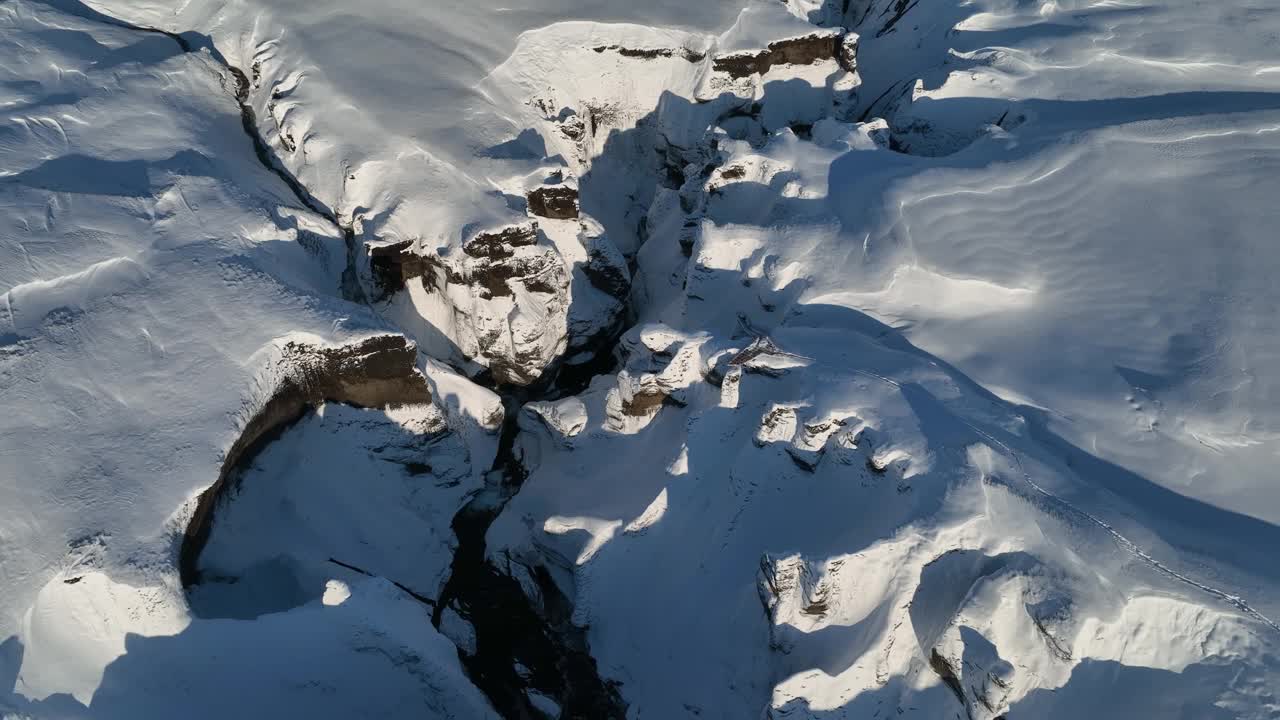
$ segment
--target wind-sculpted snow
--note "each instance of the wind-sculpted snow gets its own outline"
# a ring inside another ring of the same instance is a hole
[[[165,716],[783,718],[1270,718],[1280,712],[1279,508],[1271,470],[1280,443],[1274,235],[1280,189],[1280,75],[1273,53],[1280,12],[1242,2],[799,0],[734,3],[469,3],[15,0],[0,5],[0,207],[0,399],[0,662],[0,714],[37,717]]]
[[[38,4],[14,1],[0,5],[3,168],[0,235],[0,406],[0,579],[0,715],[19,717],[276,717],[284,715],[486,717],[489,703],[465,678],[452,644],[433,631],[429,609],[388,580],[341,571],[308,582],[297,608],[251,621],[199,619],[187,605],[178,571],[179,548],[200,496],[219,479],[223,463],[247,432],[267,432],[258,411],[292,391],[298,404],[327,397],[376,406],[415,402],[418,410],[390,410],[409,436],[428,417],[434,433],[489,454],[493,444],[478,430],[452,434],[440,420],[414,348],[365,309],[338,297],[346,249],[337,228],[301,206],[291,188],[261,165],[243,129],[232,76],[207,53],[187,53],[172,39]],[[458,484],[430,501],[446,509],[419,555],[438,554],[436,575],[449,564],[449,502],[479,482],[466,465],[448,471]],[[398,378],[385,377],[358,349],[386,343],[399,344]],[[410,501],[388,514],[352,518],[333,541],[358,539],[362,523],[419,518]],[[325,377],[302,349],[333,359],[335,377]],[[417,374],[418,386],[395,382]]]
[[[1276,579],[1265,550],[1280,538],[1274,526],[1190,498],[1219,495],[1264,518],[1266,508],[1238,490],[1274,498],[1265,474],[1238,472],[1249,451],[1273,454],[1273,440],[1203,446],[1209,437],[1267,430],[1252,419],[1271,411],[1263,375],[1276,365],[1259,299],[1274,256],[1259,245],[1273,222],[1275,98],[1265,93],[1225,90],[1101,100],[995,99],[1024,94],[1001,72],[974,61],[948,79],[950,36],[930,24],[985,17],[978,8],[931,14],[873,2],[859,30],[857,98],[830,103],[786,86],[781,106],[809,117],[788,127],[769,120],[770,84],[745,113],[724,104],[696,114],[668,95],[637,123],[632,140],[696,136],[708,122],[720,126],[698,142],[706,159],[651,191],[637,273],[640,324],[624,337],[622,370],[581,396],[526,409],[520,450],[532,474],[489,532],[489,557],[517,578],[546,567],[570,596],[604,674],[621,680],[623,697],[640,716],[752,716],[767,706],[775,717],[1072,716],[1080,706],[1107,716],[1264,717],[1275,708]],[[883,77],[904,68],[942,89],[886,96]],[[1142,701],[1096,699],[1132,683],[1153,689]],[[1245,322],[1249,329],[1215,351],[1210,338],[1233,326],[1211,318]],[[1089,80],[1083,69],[1056,89],[1069,97]],[[929,100],[988,87],[981,99]],[[1187,489],[1193,477],[1219,477],[1211,487]],[[995,396],[961,371],[994,381]],[[956,574],[933,580],[960,553]],[[1132,430],[1135,411],[1157,421]],[[935,68],[916,64],[939,47]]]
[[[581,270],[573,232],[549,233],[541,242],[540,276],[562,274],[564,280],[528,294],[518,286],[498,300],[476,290],[488,272],[474,279],[459,256],[473,238],[526,220],[526,193],[555,180],[562,167],[537,136],[513,120],[514,107],[494,103],[477,84],[510,51],[518,34],[556,21],[580,17],[661,21],[715,28],[731,19],[738,1],[700,3],[696,9],[674,2],[637,4],[607,1],[581,6],[498,7],[493,3],[416,7],[397,2],[367,4],[357,13],[312,3],[194,2],[175,10],[170,3],[108,2],[90,4],[127,21],[180,33],[195,29],[247,78],[247,104],[276,158],[363,248],[400,247],[452,267],[451,282],[409,279],[403,292],[388,294],[375,287],[369,292],[388,301],[380,310],[415,336],[426,349],[475,375],[485,371],[501,384],[527,385],[566,362],[585,359],[581,351],[600,335],[611,334],[621,313],[619,298],[595,292]],[[528,267],[510,273],[518,283]]]

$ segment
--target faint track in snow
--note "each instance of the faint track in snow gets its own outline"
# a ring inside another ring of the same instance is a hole
[[[1234,607],[1241,612],[1280,633],[1280,624],[1254,608],[1241,597],[1198,581],[1173,569],[1151,555],[1108,523],[1057,495],[1032,480],[1019,454],[1007,444],[958,415],[953,415],[957,420],[1012,459],[1017,466],[1023,480],[1038,494],[1061,509],[1105,531],[1123,549],[1162,575],[1182,584],[1187,585],[1214,597]],[[854,372],[886,383],[902,391],[902,384],[888,377],[866,370],[851,368]]]

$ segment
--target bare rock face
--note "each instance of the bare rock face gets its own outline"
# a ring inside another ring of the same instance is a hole
[[[859,44],[859,35],[855,33],[850,32],[843,35],[839,40],[836,57],[837,60],[843,69],[849,72],[853,72],[857,70],[857,56]]]
[[[714,58],[712,62],[714,70],[726,73],[735,78],[767,73],[774,65],[811,65],[821,61],[835,58],[843,61],[847,53],[843,41],[845,36],[841,33],[816,32],[807,35],[774,41],[765,48],[760,50],[729,53]]]
[[[404,241],[396,243],[368,247],[370,268],[377,291],[376,299],[384,299],[403,289],[407,281],[423,275],[426,270],[426,265],[422,257],[412,251],[412,241]]]
[[[750,112],[737,121],[734,132],[745,138],[762,132],[767,134],[788,126],[803,137],[814,123],[826,116],[849,120],[856,107],[856,90],[862,84],[857,69],[858,35],[837,26],[774,40],[763,47],[724,52],[711,58],[711,72],[705,75],[697,92],[698,100],[709,102],[728,94],[750,102]],[[805,101],[765,91],[769,85],[798,81],[810,87]]]
[[[768,49],[771,56],[771,64],[782,64],[805,65],[812,64],[818,61],[833,58],[839,45],[840,35],[829,33],[816,33],[805,36],[780,40],[770,43]]]
[[[297,420],[309,409],[326,402],[337,402],[367,408],[379,408],[431,403],[432,397],[427,380],[417,368],[417,348],[402,335],[381,335],[347,345],[330,348],[291,340],[280,347],[278,356],[264,374],[274,388],[246,422],[239,437],[227,452],[216,480],[201,496],[184,537],[180,554],[180,572],[184,586],[197,582],[196,560],[208,539],[217,502],[227,489],[229,476],[245,455],[274,432]]]
[[[572,187],[561,185],[539,187],[529,192],[527,196],[529,210],[533,214],[540,217],[552,219],[575,219],[579,217],[578,190]]]
[[[624,256],[608,238],[594,227],[583,227],[580,237],[588,255],[587,260],[582,266],[582,270],[592,285],[611,297],[619,299],[624,298],[629,291],[631,282],[630,273]]]
[[[495,230],[476,233],[462,245],[464,253],[473,258],[506,258],[513,257],[519,248],[536,245],[538,241],[538,227],[536,223],[526,223],[513,225]]]
[[[587,256],[576,263],[574,298],[568,314],[570,356],[590,351],[611,336],[623,318],[631,285],[631,276],[624,256],[609,239],[598,224],[586,219],[577,225],[577,242]]]
[[[691,63],[697,63],[703,60],[705,53],[686,47],[673,48],[669,47],[647,48],[637,48],[618,45],[602,45],[591,48],[597,53],[614,52],[624,57],[630,58],[649,59],[679,57]]]
[[[464,357],[490,369],[493,381],[499,384],[526,385],[533,383],[563,355],[568,345],[567,315],[570,302],[571,268],[554,242],[547,238],[536,222],[530,221],[478,232],[463,241],[460,252],[429,254],[419,249],[389,250],[372,258],[375,275],[388,279],[383,287],[394,287],[396,281],[418,283],[430,302],[448,320],[442,328]]]
[[[567,290],[567,279],[563,261],[553,247],[538,245],[538,226],[534,223],[508,227],[496,232],[478,234],[463,246],[464,259],[460,268],[462,277],[466,278],[479,299],[486,300],[502,297],[514,297],[522,288],[525,292],[560,296]]]

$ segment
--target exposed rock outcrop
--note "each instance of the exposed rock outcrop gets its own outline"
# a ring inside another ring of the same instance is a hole
[[[536,223],[512,225],[491,231],[478,232],[463,243],[463,252],[474,258],[484,258],[503,259],[515,256],[518,248],[536,245],[538,241],[538,227]]]
[[[576,188],[563,185],[537,187],[528,193],[527,197],[530,213],[540,217],[554,219],[575,219],[579,216],[578,193]]]
[[[713,70],[728,73],[731,77],[738,78],[767,73],[774,65],[811,65],[824,60],[837,59],[846,70],[852,70],[856,51],[856,35],[853,49],[846,48],[845,41],[846,36],[841,30],[815,32],[804,36],[779,40],[769,43],[764,49],[726,53],[712,59]]]
[[[464,355],[488,367],[497,384],[527,385],[537,380],[564,352],[569,342],[566,320],[570,296],[570,270],[560,252],[540,231],[537,223],[529,222],[477,233],[462,244],[462,252],[424,257],[426,271],[421,279],[422,287],[453,316],[452,338]]]
[[[532,220],[473,233],[454,252],[430,252],[407,242],[370,248],[370,267],[384,300],[415,283],[413,303],[453,343],[462,357],[488,369],[493,383],[527,387],[566,361],[575,362],[604,336],[613,334],[623,314],[631,280],[626,260],[594,221],[577,215],[577,190],[561,185],[530,193],[531,206],[543,213],[541,222]]]
[[[626,358],[625,366],[616,376],[616,386],[608,392],[605,404],[606,427],[621,432],[633,432],[647,425],[665,405],[686,405],[686,389],[705,378],[708,367],[705,343],[700,339],[691,338],[660,325],[651,325],[628,332],[622,340],[622,350]]]
[[[680,57],[691,63],[701,62],[705,57],[705,53],[685,47],[673,48],[668,47],[648,48],[635,48],[615,44],[597,46],[592,48],[596,53],[614,52],[624,57],[646,59]]]
[[[188,586],[198,581],[197,559],[209,536],[217,503],[227,490],[233,471],[244,458],[276,432],[299,419],[309,409],[326,402],[337,402],[367,408],[378,408],[431,403],[432,395],[425,377],[417,368],[417,348],[402,335],[379,335],[348,345],[329,347],[296,341],[285,342],[265,374],[274,387],[245,424],[241,434],[226,453],[217,479],[200,497],[184,536],[180,552],[180,573],[183,584]]]
[[[376,287],[379,293],[375,299],[384,299],[405,288],[405,283],[426,273],[427,266],[422,256],[412,251],[412,241],[407,241],[378,245],[367,245],[370,269]]]
[[[593,286],[611,298],[624,299],[629,291],[631,283],[631,277],[624,256],[603,233],[602,228],[583,225],[579,237],[587,254],[586,262],[582,263],[581,268],[583,273]]]

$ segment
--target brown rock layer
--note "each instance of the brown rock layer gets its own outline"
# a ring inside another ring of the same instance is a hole
[[[575,219],[579,217],[578,191],[574,188],[561,185],[539,187],[529,192],[527,196],[529,211],[536,216],[552,219]]]
[[[478,233],[463,245],[463,252],[474,258],[485,258],[498,259],[510,257],[515,254],[514,248],[535,245],[538,240],[538,227],[535,222],[513,225],[492,231]]]
[[[809,35],[772,42],[763,50],[731,53],[714,58],[712,62],[714,70],[728,73],[732,77],[737,78],[766,73],[774,65],[810,65],[827,59],[843,59],[847,53],[841,52],[843,35],[824,33],[814,33]]]
[[[675,48],[631,48],[618,45],[606,45],[591,48],[598,53],[603,53],[609,51],[615,52],[624,57],[646,59],[680,57],[691,63],[697,63],[705,58],[705,54],[685,47]]]
[[[276,368],[281,378],[272,394],[248,422],[225,456],[217,480],[199,496],[196,509],[183,537],[179,560],[180,577],[185,587],[199,582],[198,559],[208,539],[219,500],[230,488],[235,470],[244,459],[251,456],[275,433],[301,418],[308,409],[326,402],[339,402],[365,408],[379,408],[431,402],[432,396],[426,379],[417,369],[417,348],[402,335],[375,336],[350,345],[331,348],[292,342],[284,346]]]

